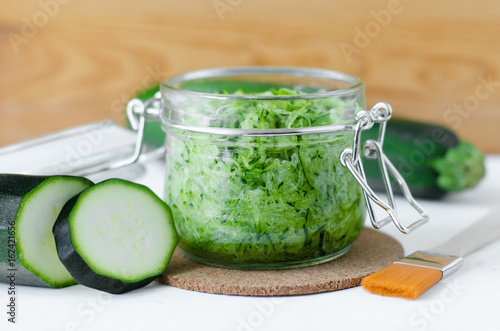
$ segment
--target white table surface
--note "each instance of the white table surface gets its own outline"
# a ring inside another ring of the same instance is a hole
[[[0,282],[0,330],[50,330],[54,331],[97,330],[260,330],[489,330],[500,330],[500,241],[497,241],[466,257],[463,267],[456,273],[435,285],[415,301],[371,295],[359,287],[333,292],[310,295],[283,297],[243,297],[200,293],[154,283],[144,288],[121,295],[112,295],[78,285],[62,289],[52,289],[23,286],[16,286],[16,324],[8,323],[7,306],[9,300],[8,285]],[[500,203],[500,155],[487,155],[486,160],[487,177],[475,188],[461,193],[451,195],[440,201],[419,201],[431,217],[431,222],[409,235],[402,235],[391,224],[381,230],[395,238],[403,245],[406,254],[437,245],[465,227]],[[149,164],[146,174],[136,180],[151,187],[158,195],[162,196],[163,175],[161,162]],[[400,209],[403,213],[409,209],[401,205]]]

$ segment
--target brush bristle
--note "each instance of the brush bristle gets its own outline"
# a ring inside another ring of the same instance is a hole
[[[435,269],[417,266],[395,263],[370,275],[363,279],[362,286],[371,293],[386,296],[395,296],[410,299],[415,299],[436,283],[442,278],[442,273],[439,269]]]

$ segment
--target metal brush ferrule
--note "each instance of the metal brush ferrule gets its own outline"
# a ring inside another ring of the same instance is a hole
[[[437,269],[442,272],[444,278],[456,271],[461,266],[463,262],[463,258],[459,256],[449,255],[423,251],[419,251],[407,256],[400,260],[394,263],[396,263]]]

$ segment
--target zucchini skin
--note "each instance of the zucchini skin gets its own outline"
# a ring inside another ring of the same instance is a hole
[[[48,178],[50,176],[33,176],[10,174],[0,174],[0,229],[6,229],[9,222],[15,219],[22,200],[24,196]]]
[[[50,177],[48,176],[35,176],[11,174],[0,174],[0,272],[0,278],[1,282],[6,282],[12,269],[15,274],[15,285],[28,285],[46,287],[51,287],[27,269],[20,263],[17,246],[15,250],[15,259],[14,266],[10,264],[9,254],[14,250],[8,246],[12,241],[13,236],[8,231],[14,227],[14,232],[16,231],[14,221],[23,198],[27,194]]]
[[[79,284],[109,293],[114,294],[122,294],[145,286],[155,280],[157,276],[149,277],[137,282],[131,283],[125,282],[98,274],[92,270],[76,251],[71,240],[71,235],[68,218],[72,210],[81,194],[79,194],[67,202],[63,207],[54,225],[53,230],[58,255],[61,261],[68,271]]]
[[[439,199],[446,195],[447,191],[438,186],[438,180],[439,174],[433,166],[434,162],[444,157],[447,151],[457,146],[460,140],[454,132],[444,127],[426,123],[393,118],[387,124],[383,148],[385,154],[401,174],[407,183],[414,197],[430,199]],[[384,190],[384,185],[381,176],[378,160],[363,159],[364,167],[368,182],[374,190]],[[362,141],[378,138],[379,124],[362,134]],[[392,186],[396,194],[403,194],[398,186],[394,181]]]

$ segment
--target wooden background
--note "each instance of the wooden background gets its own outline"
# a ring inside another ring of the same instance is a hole
[[[366,82],[367,107],[378,101],[390,102],[397,116],[440,123],[453,128],[465,139],[473,141],[486,153],[500,153],[500,2],[496,0],[412,0],[308,0],[141,0],[58,0],[16,1],[0,0],[0,146],[80,124],[111,118],[123,123],[123,110],[127,100],[138,90],[153,82],[185,71],[210,67],[242,65],[273,65],[306,66],[339,70],[358,76]]]

